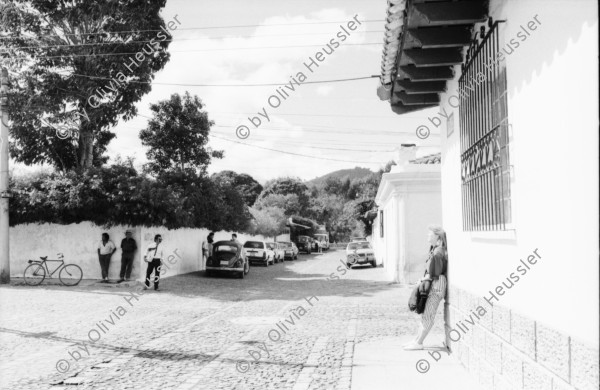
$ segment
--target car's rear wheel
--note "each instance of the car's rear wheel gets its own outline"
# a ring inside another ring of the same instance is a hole
[[[210,270],[206,270],[205,274],[207,277],[211,277],[213,276],[213,272]]]
[[[377,267],[376,261],[372,261],[371,264],[372,267]]]

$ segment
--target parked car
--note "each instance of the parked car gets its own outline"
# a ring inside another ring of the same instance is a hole
[[[274,262],[276,263],[283,262],[284,260],[285,253],[284,252],[284,247],[278,242],[267,242],[267,244],[268,248],[274,252]]]
[[[266,268],[269,264],[274,264],[275,259],[275,255],[274,251],[270,249],[265,241],[246,241],[243,246],[245,251],[246,256],[250,264],[257,263],[263,264]]]
[[[241,244],[231,241],[220,241],[213,244],[213,250],[212,255],[207,259],[206,270],[206,275],[211,276],[216,273],[232,273],[242,278],[249,273],[249,263],[245,255]]]
[[[284,259],[288,259],[293,260],[297,259],[297,256],[299,251],[297,246],[292,242],[279,242],[279,244],[283,247],[284,253]]]
[[[308,236],[298,236],[298,242],[297,244],[299,252],[304,252],[308,254],[312,254],[312,239]]]
[[[366,264],[370,263],[373,267],[377,267],[375,256],[373,249],[368,241],[360,241],[358,242],[350,242],[346,249],[346,255],[347,259],[346,262],[348,267],[359,264]]]

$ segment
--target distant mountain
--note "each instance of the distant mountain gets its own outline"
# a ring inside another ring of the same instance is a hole
[[[344,180],[348,178],[351,180],[364,177],[374,172],[367,168],[356,167],[352,169],[344,169],[328,173],[327,174],[305,182],[309,185],[313,184],[317,186],[322,184],[330,177],[335,177]]]

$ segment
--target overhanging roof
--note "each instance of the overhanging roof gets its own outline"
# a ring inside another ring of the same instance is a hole
[[[440,102],[440,94],[446,91],[446,82],[454,78],[453,66],[463,63],[463,48],[470,44],[474,24],[487,20],[488,10],[488,0],[388,0],[388,4],[381,72],[380,85],[377,92],[381,100],[389,100],[393,111],[400,114],[437,106]]]

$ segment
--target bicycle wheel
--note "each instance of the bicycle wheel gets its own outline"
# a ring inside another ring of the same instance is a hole
[[[59,273],[59,279],[63,285],[70,286],[74,286],[78,284],[82,279],[83,273],[81,269],[78,265],[72,264],[68,264],[61,269]]]
[[[46,270],[42,265],[38,264],[31,264],[25,269],[24,274],[24,280],[27,285],[32,286],[36,286],[42,283],[45,278],[46,274]]]

